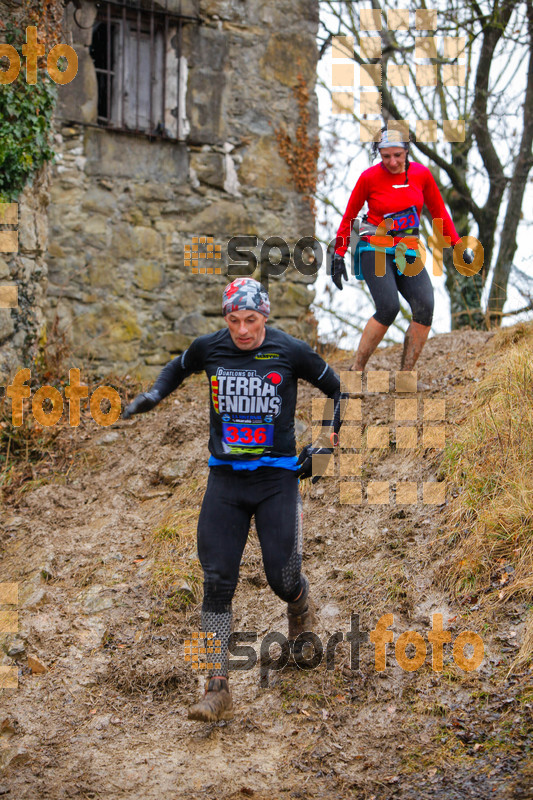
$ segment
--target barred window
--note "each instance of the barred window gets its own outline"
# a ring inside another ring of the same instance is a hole
[[[98,124],[107,128],[179,140],[183,140],[188,132],[185,115],[186,62],[181,53],[182,27],[185,22],[199,21],[194,17],[167,10],[168,0],[165,0],[165,6],[141,0],[101,0],[97,5],[97,14],[93,30],[90,52],[96,71],[98,90]]]

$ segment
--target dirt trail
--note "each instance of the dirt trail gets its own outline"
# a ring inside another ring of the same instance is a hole
[[[531,699],[524,690],[525,675],[505,676],[521,638],[524,607],[515,604],[483,631],[476,628],[475,608],[458,607],[437,588],[437,577],[446,564],[431,562],[431,544],[442,531],[444,505],[339,505],[338,478],[303,486],[305,523],[304,565],[321,611],[318,633],[324,643],[333,631],[349,632],[351,612],[359,614],[361,630],[370,631],[383,613],[394,613],[394,634],[417,629],[427,641],[431,613],[441,612],[454,638],[463,629],[477,629],[485,641],[485,658],[479,670],[467,674],[456,667],[448,651],[442,674],[431,671],[429,646],[425,665],[414,673],[400,670],[390,644],[386,671],[374,670],[374,647],[368,640],[361,642],[359,670],[350,670],[350,645],[339,644],[334,670],[287,668],[271,675],[269,688],[260,688],[258,668],[231,674],[236,714],[234,722],[204,725],[187,721],[186,708],[198,694],[198,680],[183,658],[183,640],[199,627],[199,603],[184,610],[169,610],[154,592],[151,535],[175,509],[180,486],[190,485],[189,507],[197,508],[207,477],[207,393],[203,376],[190,379],[155,412],[105,429],[94,426],[72,431],[76,447],[70,472],[23,494],[1,523],[0,581],[19,581],[20,633],[7,636],[0,663],[19,666],[19,689],[0,692],[0,795],[23,800],[47,798],[142,798],[146,800],[193,798],[409,798],[531,798]],[[431,385],[426,397],[446,399],[448,431],[463,418],[476,383],[491,364],[490,334],[465,332],[435,337],[426,345],[418,377]],[[235,630],[286,633],[285,607],[265,585],[256,537],[249,537],[234,605]],[[439,476],[435,451],[390,449],[365,454],[363,478],[378,481],[435,481]],[[393,419],[393,397],[380,395],[364,399],[364,424],[385,424]],[[317,392],[302,385],[299,402],[302,444],[310,440],[310,399]],[[398,368],[399,346],[378,351],[368,367],[385,370]],[[26,657],[33,656],[49,668],[45,674],[31,674]]]

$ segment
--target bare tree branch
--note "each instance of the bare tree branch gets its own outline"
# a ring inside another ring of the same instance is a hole
[[[518,157],[515,163],[515,169],[511,181],[508,203],[500,241],[500,245],[489,296],[488,307],[491,317],[497,318],[498,313],[502,311],[507,295],[507,285],[513,260],[517,247],[517,241],[516,237],[523,199],[528,176],[533,164],[532,150],[533,142],[533,116],[531,112],[533,101],[533,7],[529,4],[528,11],[528,23],[531,46],[525,101],[523,105],[523,128]]]

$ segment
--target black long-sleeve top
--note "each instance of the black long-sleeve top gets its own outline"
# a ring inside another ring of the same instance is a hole
[[[210,429],[209,450],[217,458],[223,460],[255,459],[263,456],[282,457],[295,455],[294,415],[296,407],[298,378],[308,381],[333,400],[335,410],[333,426],[337,433],[340,426],[340,403],[341,395],[339,378],[323,359],[304,342],[276,329],[266,326],[264,342],[255,350],[242,350],[234,344],[227,328],[197,338],[184,353],[171,361],[162,370],[150,392],[158,401],[176,389],[188,375],[205,370],[210,386]]]

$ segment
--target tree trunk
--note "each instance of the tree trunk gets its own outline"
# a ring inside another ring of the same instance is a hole
[[[519,152],[511,182],[505,219],[500,240],[500,246],[493,275],[488,302],[488,309],[491,325],[500,326],[501,322],[503,309],[507,296],[507,287],[514,256],[517,248],[517,231],[525,189],[529,173],[533,164],[532,154],[533,138],[533,115],[531,111],[533,104],[533,7],[528,5],[528,23],[530,46],[530,53],[527,85],[523,113],[523,129]]]
[[[483,286],[481,272],[473,276],[464,276],[457,271],[453,264],[452,249],[447,249],[444,255],[444,261],[446,269],[445,285],[450,298],[451,330],[455,330],[466,327],[470,327],[478,330],[487,329],[485,316],[481,307],[481,297]]]
[[[446,277],[445,283],[450,299],[451,323],[451,330],[455,330],[465,327],[480,329],[486,329],[485,319],[481,308],[481,296],[483,280],[483,270],[477,275],[471,277],[462,275],[455,267],[453,263],[453,250],[448,248],[445,252]],[[455,226],[460,236],[468,235],[470,231],[469,203],[462,193],[453,186],[447,190],[443,190],[443,195],[450,209]],[[462,182],[466,184],[467,178],[466,169],[472,141],[470,137],[467,141],[460,143],[455,143],[451,145],[452,164]]]

